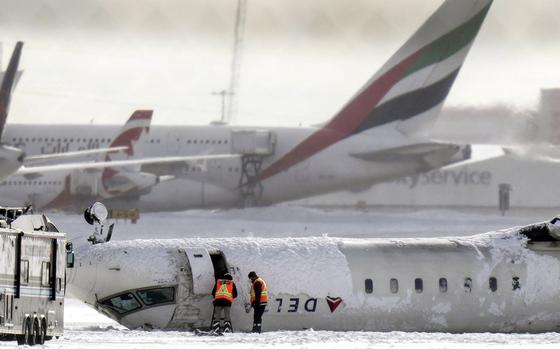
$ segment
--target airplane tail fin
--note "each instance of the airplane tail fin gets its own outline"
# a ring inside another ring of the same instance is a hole
[[[119,133],[114,139],[110,146],[111,147],[127,146],[127,149],[123,151],[108,152],[105,157],[105,161],[125,160],[137,155],[138,151],[137,146],[141,141],[142,137],[149,132],[153,110],[136,110],[121,129]],[[120,191],[111,189],[114,185],[114,182],[124,182],[118,180],[119,175],[127,172],[131,170],[131,165],[125,168],[116,166],[114,167],[108,167],[104,169],[101,175],[101,183],[107,194],[116,194]],[[140,165],[132,167],[132,170],[140,170]],[[127,180],[124,180],[128,186],[132,184]],[[121,190],[123,183],[118,183]],[[124,178],[128,178],[125,174]]]
[[[438,115],[453,83],[482,24],[493,0],[446,0],[410,38],[350,100],[341,110],[322,127],[261,173],[261,179],[269,177],[311,156],[343,139],[375,127],[393,123],[398,131],[408,136],[412,136],[431,126]]]
[[[446,0],[430,17],[358,92],[326,126],[347,136],[361,132],[380,125],[396,122],[397,129],[407,135],[412,135],[433,124],[460,70],[491,5],[492,0]]]
[[[136,110],[130,117],[121,129],[118,135],[114,139],[109,147],[127,146],[127,150],[107,152],[104,161],[124,160],[134,156],[135,155],[136,146],[144,134],[148,132],[150,127],[153,110]],[[118,167],[106,167],[102,173],[102,182],[106,183],[118,173],[122,171],[122,169]]]
[[[127,148],[124,152],[127,157],[131,157],[135,155],[135,146],[138,142],[143,134],[149,132],[153,110],[136,110],[120,130],[118,135],[113,140],[109,147],[119,147],[126,146]],[[107,152],[105,157],[105,161],[117,160],[117,154],[121,153],[118,151]],[[121,155],[118,159],[122,159]]]
[[[17,73],[23,45],[23,42],[17,42],[6,71],[3,77],[1,86],[0,87],[0,138],[2,134],[7,120],[12,92]]]

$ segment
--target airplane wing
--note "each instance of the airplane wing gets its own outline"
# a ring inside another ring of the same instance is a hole
[[[71,158],[97,154],[124,150],[128,150],[128,146],[119,146],[117,147],[101,148],[85,150],[60,153],[47,154],[28,156],[25,157],[24,162],[24,166],[34,165],[34,164],[56,160],[60,160],[71,159]]]
[[[41,175],[50,172],[81,170],[93,172],[102,170],[108,167],[118,167],[152,165],[158,164],[187,163],[203,167],[206,160],[234,159],[242,156],[238,154],[223,154],[221,155],[204,155],[184,156],[162,157],[111,161],[89,162],[78,163],[58,164],[41,166],[23,167],[18,170],[14,175],[23,175],[27,176],[32,175]]]

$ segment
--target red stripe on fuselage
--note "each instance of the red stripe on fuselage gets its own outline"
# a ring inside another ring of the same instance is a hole
[[[305,160],[351,134],[361,123],[382,99],[393,86],[399,81],[404,73],[414,62],[420,56],[421,50],[418,50],[400,63],[388,71],[373,83],[365,88],[358,96],[347,105],[325,126],[314,133],[287,153],[287,154],[261,172],[260,179],[263,180],[288,169],[296,164]]]

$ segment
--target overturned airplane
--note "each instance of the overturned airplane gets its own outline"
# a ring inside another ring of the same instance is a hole
[[[560,286],[560,220],[556,218],[548,222],[467,237],[398,239],[297,238],[271,239],[250,238],[150,240],[136,240],[99,243],[77,249],[75,267],[68,270],[68,292],[128,328],[191,330],[209,328],[212,314],[212,289],[217,275],[229,270],[237,284],[240,295],[231,310],[234,327],[239,331],[251,331],[252,317],[247,311],[249,285],[245,275],[254,269],[267,281],[269,300],[263,323],[264,331],[313,329],[321,330],[417,331],[472,332],[533,332],[558,331],[560,327],[560,304],[557,299]]]

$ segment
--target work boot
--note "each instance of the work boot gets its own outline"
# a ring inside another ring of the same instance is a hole
[[[254,324],[253,327],[252,332],[255,333],[261,333],[261,324]]]
[[[224,324],[223,332],[226,333],[233,333],[232,325],[230,321],[225,321]]]
[[[215,333],[216,333],[220,332],[220,321],[216,320],[214,320],[212,324],[212,327],[210,332]]]

